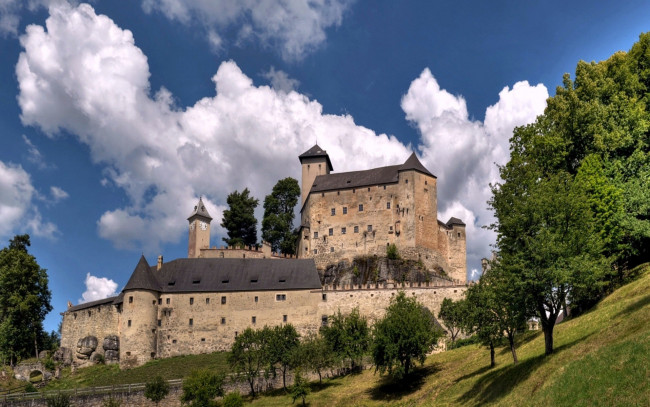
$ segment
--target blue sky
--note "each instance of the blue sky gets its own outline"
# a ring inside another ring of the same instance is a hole
[[[514,127],[531,122],[544,109],[546,96],[553,95],[565,72],[572,73],[578,60],[599,61],[620,50],[628,50],[642,32],[649,30],[649,2],[579,1],[497,1],[419,2],[323,0],[308,3],[252,0],[204,2],[199,6],[188,0],[93,1],[89,4],[54,0],[0,0],[0,239],[5,243],[16,233],[30,233],[33,253],[49,274],[54,310],[46,319],[46,329],[54,330],[67,303],[100,298],[122,289],[142,252],[152,263],[160,253],[167,259],[187,256],[187,218],[198,196],[202,194],[213,217],[212,244],[221,244],[222,230],[217,226],[227,193],[247,186],[261,201],[279,178],[300,176],[297,156],[317,142],[328,151],[337,172],[402,163],[413,149],[439,180],[439,217],[444,221],[454,215],[468,223],[468,270],[477,269],[495,236],[480,227],[493,221],[485,203],[489,196],[488,183],[498,181],[495,164],[508,161],[507,141]]]

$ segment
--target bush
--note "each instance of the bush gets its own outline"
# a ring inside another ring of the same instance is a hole
[[[24,392],[29,393],[33,393],[38,391],[35,387],[31,382],[29,382],[25,385]]]
[[[123,402],[119,399],[113,398],[111,395],[110,397],[104,400],[102,404],[103,406],[104,407],[120,407],[122,403]]]
[[[55,368],[55,363],[53,359],[49,358],[46,358],[43,364],[46,369],[50,370],[54,370]]]
[[[158,375],[151,380],[147,382],[145,386],[145,390],[144,394],[146,398],[152,401],[157,405],[161,401],[168,395],[169,391],[169,385],[162,377]]]
[[[229,393],[223,398],[222,403],[222,407],[242,407],[244,403],[243,399],[241,395],[238,391],[233,392]]]
[[[386,249],[386,254],[388,259],[395,260],[401,259],[400,258],[397,248],[395,244],[389,244]]]
[[[223,396],[223,385],[225,378],[225,374],[219,374],[213,373],[207,370],[197,370],[192,372],[188,378],[183,382],[183,392],[180,399],[183,404],[187,404],[192,407],[197,407],[216,406],[217,404],[213,399],[218,396]]]
[[[48,407],[68,407],[71,405],[70,400],[70,396],[63,394],[59,394],[55,396],[47,399],[46,403]]]
[[[294,384],[291,390],[291,395],[294,403],[296,399],[301,398],[302,400],[302,405],[305,406],[306,404],[306,398],[310,391],[309,385],[307,381],[303,378],[299,370],[296,370],[294,378]]]

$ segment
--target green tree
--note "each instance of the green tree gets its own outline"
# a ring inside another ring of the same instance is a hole
[[[482,276],[480,281],[476,284],[469,286],[466,292],[467,310],[467,315],[464,322],[463,330],[469,334],[475,334],[483,345],[488,347],[490,351],[490,367],[495,367],[495,345],[499,342],[503,335],[499,325],[499,322],[495,314],[491,309],[491,304],[493,296],[493,292],[483,279]]]
[[[368,352],[370,343],[370,332],[366,318],[360,315],[358,308],[354,308],[350,314],[346,315],[342,315],[340,310],[331,317],[331,321],[327,326],[321,327],[321,333],[339,361],[344,362],[350,361],[350,368],[354,369],[358,365],[360,365],[362,357]]]
[[[216,397],[222,397],[224,394],[223,387],[225,376],[223,373],[217,374],[204,369],[202,370],[194,370],[183,382],[182,393],[180,399],[183,404],[187,404],[191,407],[212,407],[218,405],[214,399]]]
[[[222,401],[222,407],[243,407],[244,403],[243,399],[241,395],[238,391],[234,391],[227,394],[224,397]]]
[[[423,364],[427,354],[433,349],[442,333],[436,324],[434,317],[429,310],[412,297],[407,297],[404,292],[400,291],[397,296],[392,299],[386,311],[386,315],[374,325],[372,351],[373,360],[377,370],[382,374],[386,372],[399,380],[409,374],[417,361]]]
[[[145,390],[144,394],[146,398],[152,401],[157,405],[168,395],[169,391],[169,385],[162,376],[158,375],[149,381],[145,384]]]
[[[322,372],[334,366],[335,360],[335,356],[332,350],[323,336],[319,335],[311,335],[305,338],[296,351],[295,358],[299,361],[301,366],[317,373],[319,377],[319,383],[322,383]]]
[[[270,331],[270,335],[268,344],[267,353],[269,356],[269,361],[271,366],[279,365],[282,375],[284,388],[286,391],[286,373],[288,369],[294,365],[295,359],[295,352],[299,345],[299,335],[293,325],[289,324],[273,327]]]
[[[260,377],[260,373],[262,369],[268,361],[268,349],[266,345],[267,339],[267,335],[266,331],[248,328],[238,335],[233,344],[228,359],[229,365],[238,378],[246,380],[250,387],[252,396],[255,397],[255,381]]]
[[[292,386],[291,393],[292,399],[295,404],[295,399],[302,398],[302,405],[305,406],[306,404],[306,398],[310,392],[309,384],[304,378],[299,370],[297,370],[294,375],[294,385]]]
[[[253,197],[249,196],[249,191],[246,187],[241,193],[235,191],[228,195],[227,202],[229,209],[224,210],[221,226],[226,229],[228,237],[222,239],[230,246],[252,246],[257,244],[257,221],[254,214],[254,210],[258,206],[259,201]]]
[[[34,257],[28,253],[27,248],[30,244],[29,235],[17,235],[10,242],[9,247],[3,248],[0,252],[0,352],[5,360],[8,359],[10,364],[18,357],[26,357],[30,354],[38,355],[38,351],[45,341],[46,334],[43,329],[42,323],[48,312],[52,310],[50,303],[51,293],[48,287],[48,278],[46,270],[41,268]]]
[[[466,305],[465,300],[454,301],[449,298],[444,298],[438,315],[438,318],[442,320],[447,328],[452,341],[452,348],[455,343],[457,337],[465,324],[464,318],[466,317]]]
[[[274,251],[279,251],[285,254],[295,254],[297,239],[297,234],[293,227],[294,215],[294,210],[301,192],[298,182],[294,178],[288,177],[277,182],[270,194],[266,196],[263,204],[264,210],[264,214],[262,222],[262,238],[266,241],[270,243]]]

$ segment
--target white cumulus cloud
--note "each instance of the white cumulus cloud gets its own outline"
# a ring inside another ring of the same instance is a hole
[[[285,59],[300,59],[326,41],[326,29],[340,25],[345,12],[354,0],[297,0],[293,1],[271,0],[244,0],[240,1],[220,0],[204,1],[182,0],[143,0],[142,5],[145,13],[160,12],[168,18],[186,24],[202,24],[205,29],[208,40],[217,52],[224,46],[221,33],[238,28],[238,41],[258,40],[263,46],[277,47]]]
[[[51,186],[50,189],[51,196],[54,203],[58,202],[69,197],[69,194],[61,188],[56,186]]]
[[[78,303],[84,303],[99,300],[117,295],[118,284],[112,280],[105,277],[99,277],[93,276],[89,273],[87,273],[85,281],[86,290],[82,294],[82,298],[78,300]]]

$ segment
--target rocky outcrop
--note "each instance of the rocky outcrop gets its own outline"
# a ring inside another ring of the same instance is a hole
[[[82,360],[88,360],[97,347],[98,341],[95,336],[87,336],[78,340],[77,345],[76,358]]]
[[[105,362],[110,364],[111,363],[119,363],[119,337],[116,335],[110,335],[105,337],[103,341],[103,345]]]
[[[72,350],[66,347],[59,347],[54,353],[53,357],[54,361],[58,362],[66,366],[69,366],[72,362],[73,357]]]

